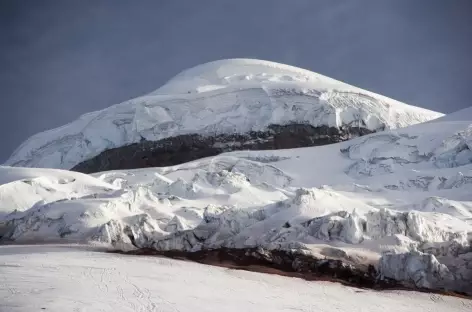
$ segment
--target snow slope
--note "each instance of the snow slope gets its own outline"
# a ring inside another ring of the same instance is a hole
[[[346,287],[336,284],[324,282],[312,283],[299,279],[227,269],[161,258],[123,256],[90,251],[80,248],[49,246],[0,246],[0,312],[58,311],[111,311],[115,312],[158,311],[176,311],[185,312],[190,311],[334,311],[406,311],[427,312],[442,311],[470,311],[472,305],[470,301],[451,297],[399,291],[378,292]]]
[[[266,130],[270,124],[308,123],[314,126],[346,127],[363,127],[373,131],[403,127],[440,117],[442,114],[410,106],[309,71],[285,65],[265,61],[244,59],[231,59],[204,64],[183,72],[153,93],[101,110],[84,115],[70,124],[35,135],[22,144],[11,156],[5,165],[27,167],[45,167],[68,169],[109,149],[146,140],[154,141],[179,135],[190,134],[211,135]]]
[[[434,120],[432,122],[436,121],[440,122],[444,122],[446,121],[450,122],[459,121],[471,121],[472,119],[472,107],[468,107],[458,111],[444,116]]]
[[[373,264],[383,276],[407,282],[419,287],[448,288],[471,292],[472,264],[472,121],[417,124],[411,127],[376,133],[338,144],[289,150],[233,152],[171,167],[106,172],[88,175],[59,170],[0,167],[0,206],[2,210],[0,233],[4,241],[23,242],[71,242],[98,243],[124,250],[140,247],[168,250],[196,251],[202,249],[224,247],[238,248],[259,247],[270,249],[294,249],[309,252],[318,257],[337,257],[352,262]]]
[[[48,243],[57,242],[98,244],[117,249],[151,248],[160,251],[177,250],[190,252],[218,248],[259,248],[303,252],[320,259],[338,259],[357,266],[373,265],[380,278],[396,279],[410,286],[459,290],[472,294],[472,134],[472,121],[467,110],[434,120],[440,114],[409,106],[298,68],[263,61],[238,59],[213,62],[185,71],[151,94],[98,112],[91,113],[66,126],[36,135],[22,145],[7,163],[12,166],[0,166],[0,243]],[[264,129],[271,124],[285,124],[294,122],[309,123],[314,126],[359,126],[378,132],[337,144],[288,150],[231,152],[170,167],[110,171],[87,175],[64,170],[109,148],[145,140],[156,140],[181,134],[193,133],[208,135]],[[42,169],[25,167],[51,167],[60,169]]]

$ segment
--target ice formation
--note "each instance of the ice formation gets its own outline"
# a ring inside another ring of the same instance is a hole
[[[338,125],[361,120],[373,130],[388,129],[340,143],[315,147],[269,151],[237,151],[168,167],[101,172],[90,175],[55,169],[0,167],[0,236],[2,241],[17,242],[57,241],[99,243],[123,250],[138,248],[191,251],[224,247],[233,248],[263,247],[269,250],[303,250],[317,255],[329,245],[329,257],[337,257],[353,263],[374,265],[382,278],[399,280],[417,287],[451,289],[469,292],[472,278],[472,121],[454,117],[403,127],[432,119],[440,114],[405,105],[310,72],[273,63],[243,60],[233,60],[208,64],[184,72],[150,95],[86,116],[67,126],[35,136],[14,153],[7,165],[66,168],[109,147],[132,142],[144,138],[152,140],[187,132],[224,131],[246,131],[271,124],[293,121]]]

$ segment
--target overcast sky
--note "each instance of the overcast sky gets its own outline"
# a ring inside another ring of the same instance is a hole
[[[0,0],[0,161],[5,160],[20,143],[32,134],[72,121],[84,113],[103,108],[154,90],[181,70],[212,60],[240,57],[271,60],[305,68],[396,99],[410,104],[444,112],[450,112],[472,105],[468,93],[472,86],[472,0],[243,0],[179,0],[129,1],[125,0],[93,1]]]

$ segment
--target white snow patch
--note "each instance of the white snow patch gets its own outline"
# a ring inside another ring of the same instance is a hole
[[[0,246],[0,274],[2,278],[0,290],[0,310],[12,312],[48,311],[52,312],[75,311],[133,312],[138,311],[188,312],[199,311],[226,311],[230,312],[251,311],[353,311],[353,307],[363,311],[378,311],[379,307],[384,311],[406,312],[441,311],[460,312],[470,311],[472,304],[467,300],[450,297],[422,293],[398,291],[388,291],[382,292],[346,287],[338,284],[325,282],[309,282],[295,278],[233,270],[155,257],[136,257],[96,252],[77,246],[73,247],[45,246]]]

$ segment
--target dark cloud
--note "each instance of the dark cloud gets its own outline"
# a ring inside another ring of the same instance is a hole
[[[468,94],[472,69],[472,0],[414,0],[346,0],[342,1],[288,0],[148,1],[103,0],[99,1],[21,1],[5,0],[0,3],[0,140],[2,144],[0,160],[5,159],[18,144],[32,134],[69,122],[85,112],[100,109],[155,89],[181,70],[201,63],[222,58],[245,57],[272,60],[306,68],[411,104],[445,112],[450,112],[470,105]]]

